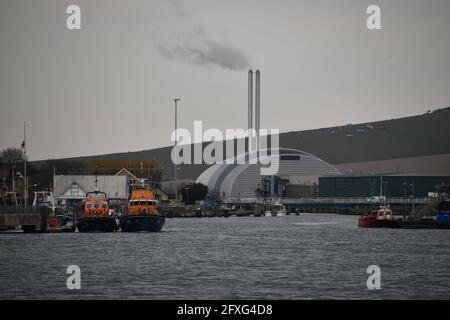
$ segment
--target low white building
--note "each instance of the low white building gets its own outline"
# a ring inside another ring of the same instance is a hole
[[[112,200],[127,200],[129,195],[128,186],[128,180],[127,176],[117,175],[119,176],[109,175],[55,175],[53,178],[53,184],[54,188],[53,192],[56,200],[81,200],[85,199],[86,193],[97,190],[101,191],[106,193],[108,198]]]

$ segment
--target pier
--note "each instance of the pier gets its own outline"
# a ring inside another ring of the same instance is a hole
[[[329,213],[350,214],[354,214],[358,215],[365,211],[369,210],[382,204],[387,205],[397,213],[403,214],[417,210],[426,205],[432,200],[429,198],[421,198],[417,197],[413,199],[409,198],[397,197],[377,199],[377,198],[358,197],[352,198],[325,197],[321,198],[283,198],[278,201],[288,209],[300,210],[300,212],[319,213]]]
[[[418,197],[414,198],[394,197],[330,197],[305,198],[278,198],[274,199],[250,198],[221,198],[221,202],[231,205],[246,207],[252,207],[256,205],[265,206],[278,203],[285,206],[288,211],[293,212],[324,213],[351,214],[358,215],[366,211],[382,205],[389,205],[398,214],[403,214],[408,212],[417,211],[432,202],[432,198]]]
[[[37,232],[45,232],[47,227],[47,212],[46,208],[39,207],[33,206],[4,206],[0,208],[0,230],[13,230],[20,226],[21,226],[23,231],[28,233]]]

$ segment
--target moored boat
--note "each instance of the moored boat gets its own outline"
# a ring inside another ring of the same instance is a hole
[[[361,216],[358,221],[358,226],[368,228],[401,228],[401,223],[400,219],[396,219],[393,214],[391,209],[385,206],[382,206],[378,209],[372,210],[367,214]]]
[[[277,212],[276,216],[279,217],[285,216],[287,215],[287,211],[284,205],[280,204],[277,204],[276,208]]]
[[[47,227],[46,232],[51,233],[55,233],[62,232],[62,225],[61,220],[59,217],[55,216],[51,216],[47,218]]]
[[[376,219],[377,214],[377,210],[371,210],[370,212],[360,216],[360,217],[358,220],[358,226],[360,227],[369,228],[374,227],[374,222]]]
[[[263,215],[262,211],[258,209],[259,210],[255,210],[253,214],[254,217],[261,217]]]
[[[109,206],[107,197],[106,193],[99,191],[95,191],[86,193],[86,200],[84,206],[82,217],[78,219],[77,224],[77,228],[79,232],[115,232],[118,228],[117,223],[114,217],[110,216],[109,210]]]
[[[138,232],[142,231],[157,232],[161,231],[162,228],[165,223],[164,217],[158,213],[157,205],[157,201],[155,198],[155,194],[153,190],[142,189],[132,190],[128,206],[128,213],[120,220],[120,227],[122,232]]]

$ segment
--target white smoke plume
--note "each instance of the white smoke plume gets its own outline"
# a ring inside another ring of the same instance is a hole
[[[237,71],[247,69],[249,65],[249,57],[239,49],[229,44],[208,39],[204,30],[201,26],[195,26],[192,32],[177,35],[175,40],[169,41],[159,41],[156,46],[159,53],[165,58],[171,60],[188,62],[198,66],[216,66],[225,69]]]

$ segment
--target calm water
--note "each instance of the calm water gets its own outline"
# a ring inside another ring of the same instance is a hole
[[[259,298],[263,299],[342,298],[398,299],[425,298],[450,299],[450,230],[418,230],[360,229],[356,227],[358,217],[331,215],[299,215],[301,216],[244,218],[167,219],[162,233],[112,234],[0,234],[0,298],[73,298],[90,299],[94,298],[163,299],[222,299]],[[66,286],[66,266],[75,264],[81,268],[81,290],[68,290]],[[381,290],[368,290],[366,286],[367,277],[366,268],[373,263],[381,268]]]

